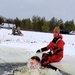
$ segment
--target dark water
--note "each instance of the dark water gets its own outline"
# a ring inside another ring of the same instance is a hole
[[[0,63],[0,75],[13,75],[13,72],[17,69],[15,68],[21,67],[26,65],[26,63]]]
[[[13,75],[14,72],[18,70],[17,68],[25,66],[27,63],[0,63],[0,75]],[[73,75],[71,74],[65,73],[64,71],[60,70],[59,73],[60,71],[61,75]]]

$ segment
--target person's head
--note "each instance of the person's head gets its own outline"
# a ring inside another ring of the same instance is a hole
[[[63,36],[60,34],[60,30],[59,26],[58,26],[54,28],[53,33],[53,37],[57,38],[61,38],[62,40]]]
[[[28,63],[28,68],[31,69],[39,68],[40,66],[40,58],[38,56],[34,56],[32,57],[31,57]]]
[[[56,26],[53,31],[53,33],[60,33],[60,29],[59,26]]]

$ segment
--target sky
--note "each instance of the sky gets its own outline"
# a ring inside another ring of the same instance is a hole
[[[28,18],[32,18],[34,14],[36,16],[44,17],[47,19],[45,20],[49,20],[53,17],[54,17],[58,19],[62,19],[63,21],[67,21],[68,20],[69,21],[73,19],[75,22],[75,0],[0,0],[0,15],[5,17],[8,18],[13,18],[13,19],[17,17],[20,19]]]

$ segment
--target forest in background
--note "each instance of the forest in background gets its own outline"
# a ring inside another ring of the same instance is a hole
[[[55,26],[59,26],[61,30],[65,30],[69,32],[73,30],[75,30],[75,25],[74,20],[63,22],[63,20],[62,19],[58,19],[54,17],[49,20],[46,20],[45,17],[35,16],[35,15],[31,18],[33,19],[28,18],[20,19],[17,17],[14,19],[10,18],[6,18],[2,16],[0,16],[0,24],[5,23],[11,24],[15,24],[17,28],[19,26],[21,29],[22,30],[34,31],[45,32],[52,32]]]

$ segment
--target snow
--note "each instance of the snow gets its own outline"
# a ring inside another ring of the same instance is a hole
[[[20,36],[12,35],[12,30],[10,29],[0,29],[0,63],[16,62],[27,62],[31,56],[35,55],[37,50],[41,48],[46,46],[48,43],[49,45],[49,43],[52,39],[53,38],[53,34],[51,33],[36,32],[30,31],[22,31],[21,29],[21,33],[22,32],[24,36]],[[65,41],[64,52],[64,57],[67,55],[72,57],[73,55],[75,58],[75,49],[74,51],[75,47],[75,38],[74,40],[75,36],[75,35],[66,35],[62,34],[63,36],[63,40]]]
[[[49,45],[49,43],[52,39],[53,38],[53,34],[51,33],[36,32],[30,31],[23,31],[21,32],[25,35],[23,36],[16,36],[12,35],[12,30],[10,29],[0,29],[0,50],[1,48],[0,53],[0,58],[5,60],[6,61],[11,60],[8,62],[12,61],[13,62],[15,60],[16,62],[16,60],[16,59],[13,60],[11,59],[15,57],[12,56],[15,56],[17,58],[21,58],[22,56],[22,60],[24,61],[26,60],[23,60],[23,59],[27,56],[23,54],[26,54],[26,51],[31,52],[32,52],[30,56],[31,56],[33,52],[35,55],[36,50],[41,49],[39,48],[45,47],[48,43]],[[75,47],[75,38],[74,40],[75,36],[75,35],[65,35],[61,34],[63,35],[63,39],[65,42],[64,51],[64,55],[72,55],[73,56],[74,55],[75,57],[75,49],[74,51]],[[21,60],[17,60],[18,62],[19,61]],[[9,58],[10,55],[10,60]]]
[[[22,32],[24,36],[20,36],[12,35],[12,30],[10,29],[0,29],[0,58],[3,59],[8,62],[13,61],[11,62],[18,61],[16,62],[20,61],[24,62],[25,61],[25,57],[27,57],[29,58],[30,57],[28,57],[29,55],[32,56],[34,54],[35,56],[36,51],[41,48],[46,46],[48,43],[49,45],[49,43],[52,39],[53,38],[53,34],[51,33],[36,32],[30,31],[22,31],[21,29],[21,33]],[[75,41],[74,37],[75,39],[75,35],[67,35],[61,34],[63,35],[63,39],[65,42],[64,51],[64,55],[66,55],[75,56],[75,49],[74,51],[75,47]],[[20,60],[15,60],[18,58],[23,58]],[[26,56],[26,51],[29,51],[27,53],[29,54]],[[31,52],[33,53],[30,53]]]

